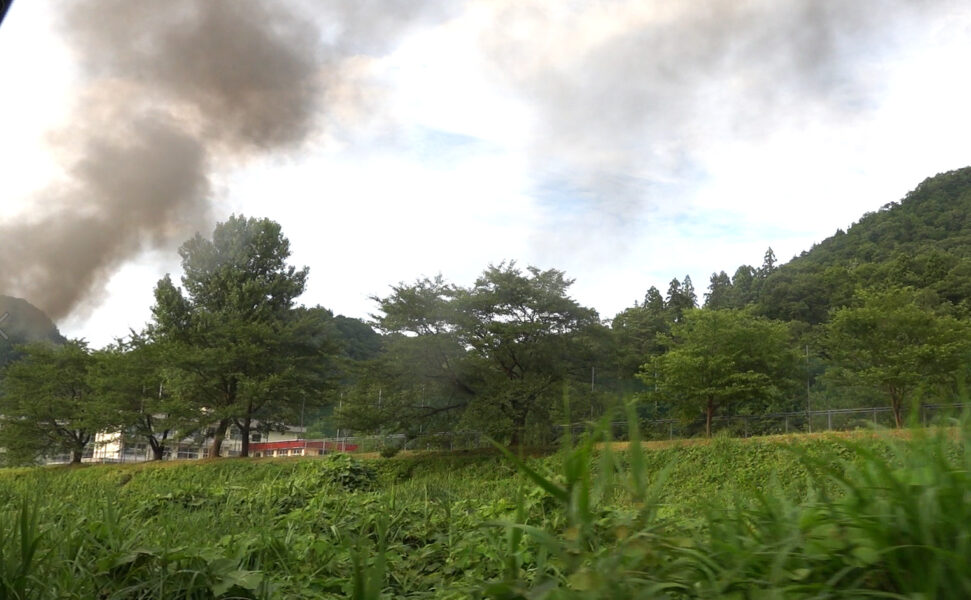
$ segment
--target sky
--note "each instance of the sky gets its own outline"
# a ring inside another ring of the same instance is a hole
[[[768,246],[783,263],[888,202],[899,200],[926,177],[968,165],[971,134],[971,8],[962,1],[720,0],[678,3],[640,0],[506,0],[322,1],[309,0],[134,3],[123,0],[17,0],[0,28],[0,71],[4,110],[0,117],[0,293],[24,297],[53,316],[64,334],[101,346],[148,321],[154,284],[167,272],[179,279],[178,245],[234,213],[276,220],[291,243],[293,265],[310,267],[309,283],[299,302],[366,319],[390,285],[438,274],[466,286],[489,265],[503,260],[561,270],[576,280],[570,294],[608,319],[641,298],[652,284],[664,292],[672,278],[690,275],[701,298],[713,272],[760,264]]]

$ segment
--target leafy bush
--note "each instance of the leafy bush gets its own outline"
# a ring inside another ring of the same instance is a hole
[[[399,454],[401,450],[401,446],[394,444],[387,444],[382,446],[379,452],[380,456],[384,458],[392,458]]]
[[[323,460],[323,472],[330,481],[349,491],[368,490],[373,487],[376,478],[374,469],[347,454],[335,453],[326,456]]]

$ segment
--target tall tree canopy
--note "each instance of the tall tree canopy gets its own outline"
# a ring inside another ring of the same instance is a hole
[[[572,282],[560,270],[520,269],[513,262],[489,266],[469,289],[450,285],[440,278],[422,280],[412,285],[396,286],[390,296],[377,299],[380,313],[375,317],[379,328],[391,335],[390,352],[412,359],[410,373],[420,376],[411,384],[428,385],[425,391],[446,396],[427,399],[427,411],[460,410],[467,422],[473,422],[494,433],[508,436],[514,443],[521,441],[527,423],[547,423],[551,406],[562,393],[562,384],[588,377],[592,357],[584,348],[590,348],[592,331],[600,326],[596,312],[580,305],[566,294]]]
[[[732,281],[724,270],[718,273],[712,273],[709,286],[708,291],[705,295],[705,300],[704,307],[712,309],[733,308],[733,294]]]
[[[666,342],[669,350],[643,366],[642,378],[653,386],[655,394],[679,409],[687,417],[691,418],[701,413],[705,415],[706,435],[711,435],[712,420],[718,410],[730,406],[736,409],[750,405],[758,410],[784,398],[795,387],[799,370],[799,358],[791,346],[786,325],[755,316],[749,312],[731,309],[721,310],[695,309],[685,313],[682,321],[674,325]]]
[[[307,404],[322,403],[333,368],[331,360],[337,351],[331,313],[323,309],[295,307],[295,299],[303,292],[308,271],[287,264],[291,249],[277,222],[235,216],[217,225],[210,240],[198,235],[181,247],[184,289],[177,288],[167,275],[156,285],[151,336],[163,349],[170,365],[169,380],[172,392],[192,401],[215,426],[213,452],[217,457],[228,426],[235,423],[242,435],[242,455],[247,456],[251,430],[258,420],[264,427],[297,420],[296,415]]]
[[[92,391],[101,401],[109,403],[117,412],[117,422],[128,433],[145,440],[152,452],[153,460],[162,460],[171,441],[186,437],[197,429],[200,418],[200,407],[194,405],[184,397],[172,393],[165,381],[167,368],[162,348],[139,335],[132,335],[128,340],[121,340],[94,354],[95,359],[90,375]]]
[[[634,306],[618,313],[610,323],[614,336],[614,351],[621,378],[634,379],[644,362],[662,352],[661,336],[669,332],[673,317],[659,290],[653,286],[646,292],[643,304],[635,302]]]
[[[83,454],[92,443],[97,432],[119,424],[117,409],[104,399],[94,396],[90,383],[90,372],[94,359],[85,342],[74,340],[61,345],[37,342],[22,347],[22,358],[7,367],[0,397],[0,445],[14,462],[26,462],[41,456],[65,452],[71,454],[71,462],[80,462]]]
[[[694,308],[697,306],[697,298],[693,284],[689,275],[685,275],[683,282],[675,278],[670,282],[667,297],[665,300],[665,305],[667,309],[671,314],[671,321],[676,322],[681,321],[685,312]]]
[[[884,393],[889,401],[897,427],[903,424],[902,410],[912,393],[919,388],[951,383],[967,365],[970,333],[967,323],[932,308],[927,302],[928,296],[933,300],[933,295],[916,291],[911,288],[891,288],[883,291],[863,291],[858,294],[856,305],[836,310],[826,329],[826,350],[837,368],[829,376],[846,384],[872,387]]]

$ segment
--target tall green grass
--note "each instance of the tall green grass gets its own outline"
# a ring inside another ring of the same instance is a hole
[[[552,456],[528,458],[507,451],[405,456],[363,462],[346,456],[298,460],[229,460],[193,463],[0,470],[0,600],[63,598],[501,598],[971,598],[969,522],[971,503],[969,427],[957,425],[898,438],[880,432],[846,441],[837,437],[740,440],[719,439],[707,444],[646,451],[633,433],[628,449],[611,451],[608,427],[599,426]]]

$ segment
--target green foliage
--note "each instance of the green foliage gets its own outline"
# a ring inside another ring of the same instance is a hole
[[[855,289],[880,287],[887,283],[929,290],[942,300],[966,307],[971,304],[971,239],[968,235],[971,215],[971,168],[963,168],[926,179],[901,201],[888,203],[878,211],[866,214],[845,232],[841,230],[788,263],[777,268],[766,279],[756,300],[760,312],[771,318],[788,321],[797,320],[816,325],[827,321],[830,311],[851,304]]]
[[[966,323],[921,304],[921,295],[911,288],[892,288],[879,292],[861,292],[858,296],[859,305],[836,310],[827,328],[825,341],[828,352],[837,367],[828,376],[846,385],[864,386],[881,391],[890,402],[898,428],[903,424],[902,411],[915,391],[943,385],[953,387],[965,363],[969,347],[969,329]]]
[[[733,308],[733,289],[731,280],[725,271],[711,274],[708,291],[705,295],[705,299],[704,308],[714,309]]]
[[[692,418],[703,412],[706,419],[706,435],[711,436],[711,422],[717,410],[728,407],[737,412],[751,411],[760,412],[786,398],[795,386],[799,360],[791,346],[785,324],[769,321],[744,311],[696,309],[684,314],[683,320],[673,326],[667,342],[669,349],[665,354],[656,357],[642,368],[641,377],[655,388],[650,392],[675,406],[686,416]]]
[[[308,271],[287,265],[290,245],[275,222],[234,216],[216,226],[211,240],[198,235],[181,247],[184,291],[175,287],[167,275],[156,287],[150,338],[160,346],[167,366],[166,377],[173,394],[204,412],[211,423],[216,423],[214,450],[218,456],[221,441],[229,425],[234,423],[242,433],[242,454],[247,455],[250,431],[258,419],[264,426],[297,421],[296,415],[306,407],[321,404],[335,370],[331,360],[337,351],[332,314],[321,308],[295,308],[295,299],[303,292]]]
[[[665,299],[665,308],[669,314],[669,320],[673,322],[680,322],[683,318],[685,312],[695,308],[698,304],[696,295],[690,275],[686,275],[682,283],[676,278],[670,282],[667,296]]]
[[[371,382],[348,408],[349,413],[370,416],[386,411],[385,423],[420,422],[448,412],[459,416],[464,424],[520,441],[527,425],[548,424],[550,411],[559,395],[562,382],[587,378],[597,340],[595,330],[600,327],[595,311],[581,306],[566,294],[572,282],[559,271],[529,267],[524,272],[511,263],[489,267],[469,289],[449,285],[441,278],[422,280],[413,285],[397,285],[389,297],[375,299],[379,304],[378,327],[389,334],[387,356],[382,368],[385,379]]]
[[[23,357],[6,368],[0,404],[0,447],[7,449],[3,456],[7,462],[31,462],[41,455],[51,455],[63,452],[71,453],[73,462],[79,462],[83,453],[93,440],[95,433],[117,424],[118,412],[109,400],[98,397],[92,393],[90,372],[95,359],[83,341],[72,341],[60,346],[39,342],[22,347]]]
[[[398,455],[402,448],[400,444],[391,443],[387,443],[381,447],[379,451],[380,456],[384,458],[392,458]]]
[[[94,354],[95,360],[89,375],[89,381],[94,395],[113,406],[117,411],[115,424],[123,428],[126,433],[145,440],[152,450],[155,460],[162,460],[167,445],[173,440],[188,437],[200,424],[200,408],[187,401],[185,397],[171,393],[167,385],[165,363],[161,345],[134,333],[129,340],[121,341]]]
[[[374,484],[375,474],[370,466],[346,454],[339,453],[329,455],[324,459],[322,471],[329,480],[347,490],[367,490]]]
[[[672,320],[660,292],[655,287],[651,287],[646,294],[643,304],[636,303],[634,307],[626,309],[615,316],[611,323],[611,328],[614,334],[614,352],[617,356],[622,376],[633,378],[648,358],[662,353],[661,336],[669,332]]]
[[[365,322],[359,319],[351,318],[338,314],[334,319],[334,324],[342,342],[342,354],[349,359],[357,361],[363,361],[375,359],[379,356],[382,348],[381,336],[376,332]]]

